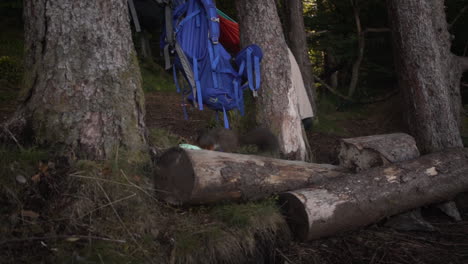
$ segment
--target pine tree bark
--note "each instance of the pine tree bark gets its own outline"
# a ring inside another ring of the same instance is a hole
[[[387,0],[388,11],[392,26],[392,35],[398,80],[406,104],[407,120],[411,133],[415,138],[421,153],[435,152],[445,148],[463,146],[459,129],[461,110],[461,100],[459,86],[462,72],[467,69],[463,67],[462,60],[450,52],[450,38],[444,10],[444,1],[408,0]]]
[[[293,53],[300,68],[305,87],[314,112],[317,113],[316,98],[316,89],[313,78],[312,71],[312,66],[309,57],[303,13],[303,4],[301,0],[282,0],[282,7],[285,14],[284,21],[287,41],[292,52]]]
[[[257,122],[270,128],[273,132],[279,136],[280,147],[284,157],[289,159],[304,160],[308,159],[308,152],[303,135],[301,120],[298,111],[296,92],[292,88],[290,63],[286,44],[278,15],[276,6],[273,0],[258,1],[240,0],[236,2],[236,6],[239,16],[239,20],[241,36],[241,45],[244,46],[254,43],[260,46],[264,52],[264,56],[262,62],[262,86],[259,93],[257,112]]]
[[[25,31],[25,79],[21,105],[7,125],[24,138],[33,138],[36,144],[54,146],[81,159],[107,159],[120,148],[120,153],[127,152],[132,159],[147,158],[144,117],[144,97],[141,86],[141,77],[137,60],[132,41],[126,0],[79,1],[67,0],[25,0],[24,5]]]

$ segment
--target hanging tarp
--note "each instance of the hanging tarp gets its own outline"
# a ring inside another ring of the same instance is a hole
[[[217,10],[220,20],[220,42],[226,49],[226,50],[232,54],[237,54],[240,50],[240,40],[239,25],[233,20],[228,16],[221,11]]]

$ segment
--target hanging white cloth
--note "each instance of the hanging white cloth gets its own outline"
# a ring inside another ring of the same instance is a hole
[[[314,117],[314,113],[305,88],[301,72],[298,64],[293,54],[288,47],[288,51],[291,67],[291,75],[292,85],[293,89],[295,89],[297,97],[298,106],[299,114],[302,119],[310,118]]]

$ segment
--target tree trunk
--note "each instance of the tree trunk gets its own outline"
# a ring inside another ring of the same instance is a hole
[[[141,78],[138,63],[132,41],[126,0],[79,1],[67,0],[26,0],[24,6],[26,55],[25,56],[25,79],[22,104],[8,125],[24,137],[34,138],[36,144],[53,146],[80,159],[106,159],[120,149],[120,154],[127,152],[130,159],[147,158],[144,117],[144,97],[141,87]]]
[[[241,37],[241,42],[242,46],[254,43],[258,45],[263,49],[264,55],[262,62],[262,87],[259,93],[257,112],[257,122],[270,128],[279,138],[281,151],[284,157],[291,159],[304,160],[308,159],[308,151],[304,140],[300,116],[298,112],[296,92],[292,88],[290,60],[289,61],[287,48],[274,0],[257,1],[239,0],[236,4],[239,16]]]
[[[312,73],[312,66],[309,57],[303,13],[303,4],[301,0],[282,0],[282,8],[285,12],[284,21],[287,41],[291,50],[294,55],[299,66],[307,93],[314,112],[317,113],[316,98],[316,90]]]
[[[368,170],[355,175],[349,175],[324,181],[322,185],[316,187],[289,192],[280,195],[280,201],[293,232],[302,240],[309,240],[331,235],[341,232],[359,228],[376,222],[386,217],[429,204],[449,200],[459,193],[468,190],[468,149],[452,149],[444,152],[430,154],[417,159],[399,163],[384,167]]]
[[[316,184],[330,178],[336,177],[342,173],[343,169],[337,166],[276,159],[258,156],[236,154],[202,150],[186,150],[179,148],[174,148],[165,152],[158,161],[154,180],[156,189],[162,199],[172,204],[203,204],[230,201],[243,201],[263,198],[274,193],[297,189]]]
[[[358,4],[355,1],[351,0],[352,7],[356,25],[356,32],[358,44],[357,51],[358,49],[357,57],[353,64],[352,68],[352,72],[351,79],[348,91],[348,96],[353,97],[357,87],[359,77],[359,73],[362,61],[364,56],[365,42],[365,36],[363,32],[361,24]]]
[[[336,69],[337,65],[335,56],[332,48],[328,47],[327,49],[326,47],[325,58],[325,67],[324,65],[325,70],[325,74],[327,82],[334,90],[337,90],[338,86],[338,70]],[[330,74],[327,73],[330,72]]]
[[[461,60],[450,52],[450,38],[444,10],[444,1],[406,0],[387,0],[388,11],[392,26],[392,36],[399,86],[403,93],[406,106],[407,118],[411,134],[415,137],[419,148],[422,153],[434,152],[450,147],[463,147],[459,131],[461,108],[461,102],[459,85],[463,68],[461,64]]]
[[[394,133],[396,134],[375,135],[371,136],[343,139],[341,141],[341,146],[338,158],[340,162],[340,166],[356,171],[360,171],[379,166],[384,166],[393,163],[413,159],[419,157],[420,154],[415,142],[414,138],[406,134],[400,133]]]

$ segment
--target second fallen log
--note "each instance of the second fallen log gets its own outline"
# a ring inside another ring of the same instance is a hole
[[[316,187],[287,192],[280,195],[280,202],[293,232],[298,237],[302,240],[309,240],[331,235],[365,226],[390,216],[415,208],[434,203],[450,200],[457,194],[468,190],[468,149],[451,149],[443,152],[426,155],[417,159],[393,164],[388,166],[371,169],[357,174],[331,179]]]
[[[333,178],[341,175],[344,169],[340,167],[326,164],[317,164],[298,161],[283,160],[259,156],[201,150],[192,150],[177,148],[173,148],[163,153],[157,163],[154,181],[160,198],[171,204],[203,204],[227,201],[240,201],[260,199],[272,194],[305,187],[322,182],[326,179]]]

